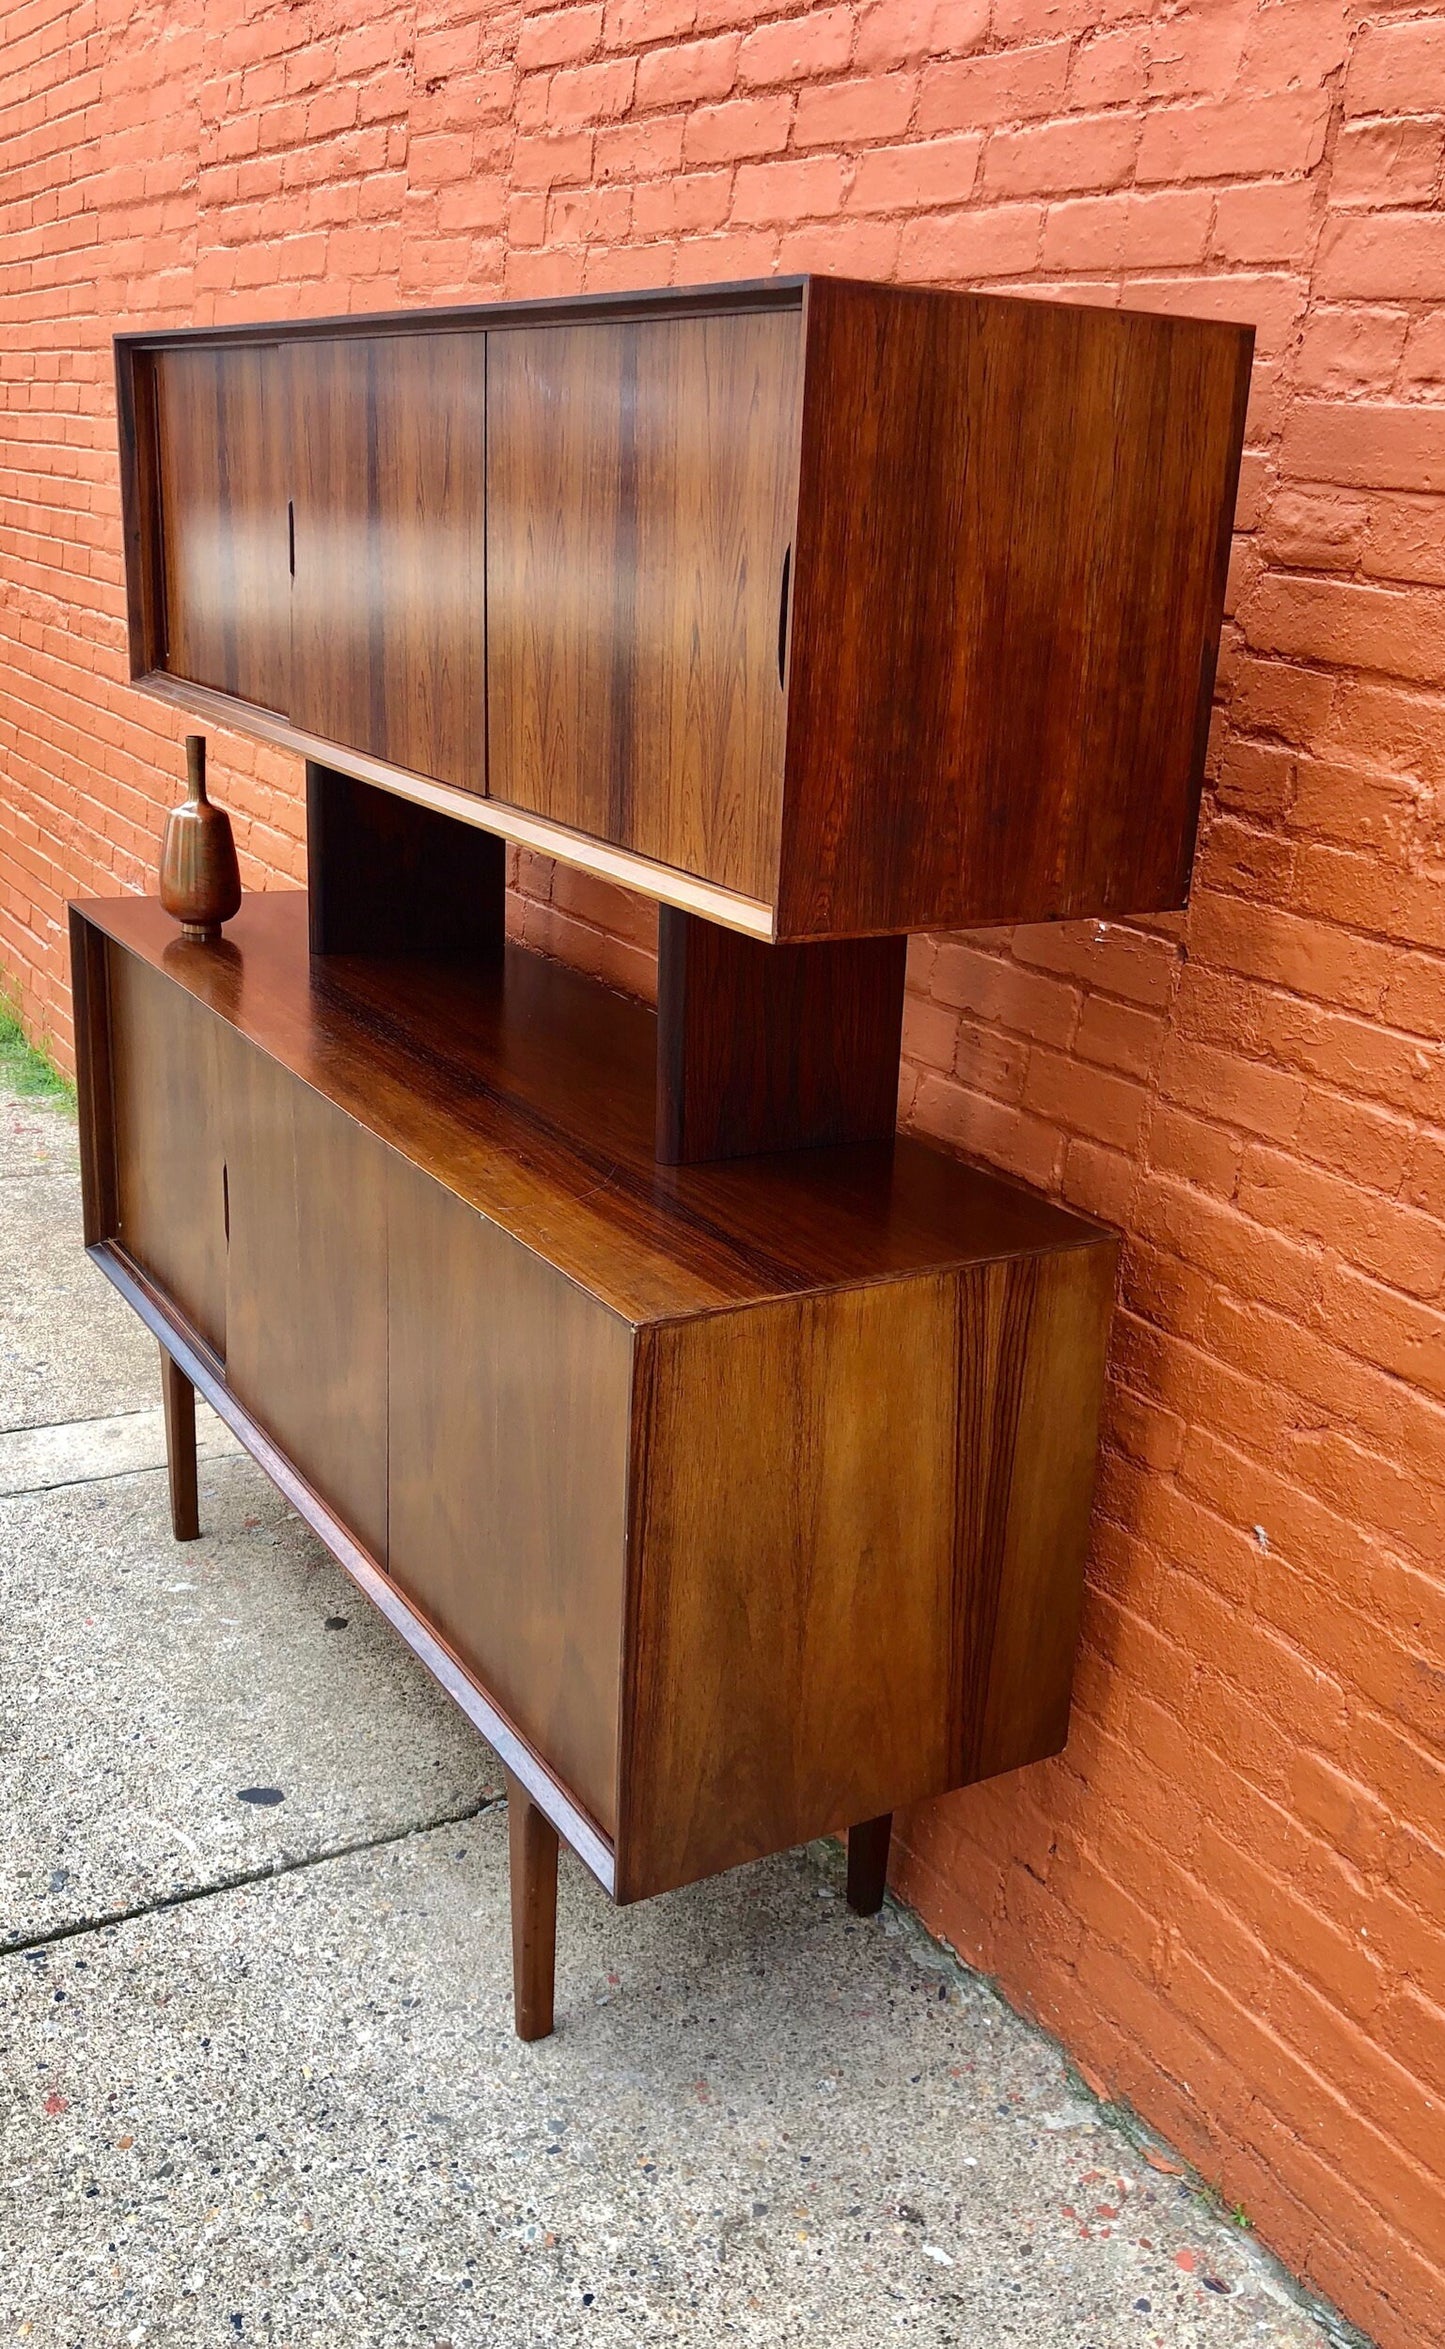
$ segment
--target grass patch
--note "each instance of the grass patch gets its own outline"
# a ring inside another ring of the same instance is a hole
[[[0,1088],[13,1094],[52,1101],[74,1107],[75,1090],[44,1050],[31,1044],[18,1017],[10,1005],[0,999]]]

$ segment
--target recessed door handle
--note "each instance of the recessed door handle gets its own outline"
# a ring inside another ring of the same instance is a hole
[[[287,504],[288,532],[288,566],[290,575],[294,578],[296,567],[296,549],[294,500],[288,499]]]
[[[786,660],[790,586],[791,550],[790,545],[784,555],[782,569],[778,627],[777,658],[778,676],[780,688],[784,686]]]

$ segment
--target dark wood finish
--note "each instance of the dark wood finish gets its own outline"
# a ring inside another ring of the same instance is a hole
[[[1084,1580],[1066,1561],[1083,1559],[1087,1548],[1115,1261],[1111,1246],[1001,1260],[960,1274],[957,1284],[957,1451],[955,1455],[953,1588],[949,1607],[952,1668],[950,1783],[968,1783],[1009,1770],[1064,1747]]]
[[[847,1831],[846,1896],[849,1907],[857,1914],[867,1917],[880,1913],[885,1899],[893,1814],[885,1813],[879,1817],[852,1825]]]
[[[292,1508],[493,1749],[505,1768],[520,1779],[569,1845],[609,1895],[614,1883],[613,1851],[524,1742],[514,1726],[464,1670],[438,1634],[410,1604],[337,1515],[317,1495],[270,1436],[239,1403],[225,1382],[224,1366],[138,1266],[113,1241],[104,1240],[87,1249],[88,1256],[179,1366]]]
[[[789,692],[787,807],[778,902],[779,936],[1027,921],[1178,906],[1187,894],[1253,341],[1251,330],[1177,317],[810,280]]]
[[[895,1130],[907,940],[903,937],[771,947],[679,910],[663,906],[659,918],[657,1158],[667,1164],[692,1163],[797,1147],[887,1139]]]
[[[235,570],[189,560],[214,535],[217,438],[236,409],[241,475],[259,459],[247,355],[290,386],[288,463],[297,512],[296,650],[289,718],[234,713],[270,740],[347,746],[375,782],[440,777],[500,830],[544,823],[549,851],[606,872],[608,852],[640,859],[633,881],[685,905],[679,884],[721,891],[788,941],[1146,910],[1183,902],[1192,852],[1252,346],[1251,330],[1213,321],[813,278],[719,288],[121,341],[118,352],[133,667],[142,683],[193,708],[215,681],[256,698],[228,653],[214,592]],[[291,581],[277,582],[276,489],[265,477],[268,584],[235,575],[258,665]],[[161,573],[203,592],[167,653],[156,650]],[[188,366],[214,389],[191,410],[165,392]],[[155,441],[173,480],[156,554]],[[172,509],[187,544],[170,550]]]
[[[623,1620],[632,1328],[432,1179],[393,1159],[389,1173],[390,1297],[389,1569],[396,1581],[552,1767],[605,1836],[615,1834],[619,1683]]]
[[[484,676],[485,337],[428,333],[371,340],[298,340],[287,347],[295,569],[291,718],[318,736],[373,753],[397,766],[479,793],[486,790]]]
[[[426,954],[500,962],[505,942],[506,847],[501,839],[312,761],[306,767],[309,927],[311,954]]]
[[[796,274],[680,287],[669,287],[444,306],[433,309],[341,314],[268,323],[262,331],[269,342],[364,339],[417,334],[421,327],[438,333],[563,324],[797,310],[809,279]],[[199,330],[185,328],[116,336],[117,359],[129,365],[149,352],[193,346]],[[204,341],[219,346],[254,343],[259,329],[245,323],[204,329]]]
[[[115,358],[129,669],[133,680],[163,670],[165,660],[162,539],[158,466],[159,438],[156,405],[156,372],[160,357],[153,349],[134,349],[117,339]]]
[[[636,1898],[1058,1750],[1065,1743],[1115,1255],[1107,1244],[965,1268],[947,1276],[882,1284],[647,1331],[635,1440],[646,1466],[635,1476],[618,1897]]]
[[[640,1898],[941,1791],[949,1782],[952,1512],[951,1456],[957,1404],[950,1371],[954,1284],[942,1277],[852,1288],[651,1328],[641,1342],[629,1578],[631,1599],[618,1859],[620,1898]]]
[[[1054,1751],[1065,1736],[1115,1243],[1096,1226],[904,1140],[660,1171],[649,1154],[654,1021],[643,1009],[514,949],[501,973],[417,956],[310,958],[300,895],[249,900],[223,948],[166,946],[160,909],[129,899],[79,915],[111,933],[109,992],[118,1127],[140,1172],[169,1133],[163,1116],[139,1119],[137,1018],[163,1034],[168,1069],[212,1052],[220,1072],[230,1220],[225,1361],[108,1234],[96,1257],[378,1603],[502,1746],[540,1806],[623,1901],[642,1897]]]
[[[640,1323],[1011,1257],[1097,1243],[1098,1225],[910,1138],[664,1170],[653,1159],[657,1020],[652,1012],[543,957],[509,945],[502,973],[407,957],[309,957],[304,893],[250,894],[220,949],[183,946],[153,900],[94,901],[81,910],[142,965],[161,970],[295,1077],[625,1318]]]
[[[197,1017],[184,989],[171,984],[166,974],[195,962],[216,962],[223,973],[233,965],[226,943],[209,947],[183,941],[157,904],[153,909],[161,930],[152,964],[112,948],[108,958],[107,987],[116,1180],[114,1214],[108,1231],[180,1306],[187,1321],[223,1358],[226,1351],[226,1155],[220,1060],[227,1037],[221,1021]]]
[[[387,1283],[386,1154],[367,1133],[259,1053],[233,1048],[226,1069],[229,1236],[227,1303],[227,1379],[239,1399],[276,1437],[315,1490],[355,1531],[371,1557],[387,1564]]]
[[[755,898],[772,898],[777,866],[784,709],[777,655],[782,564],[791,535],[796,470],[797,320],[783,313],[541,328],[489,337],[487,498],[488,696],[491,795]]]
[[[154,358],[156,456],[163,565],[160,599],[164,667],[173,674],[276,711],[287,710],[291,678],[291,621],[286,499],[287,429],[279,353],[261,342],[253,347],[173,346]]]
[[[88,1248],[114,1233],[118,1225],[117,1178],[115,1158],[116,1120],[111,1064],[111,1023],[108,980],[108,946],[104,934],[72,908],[68,917],[72,1004],[75,1035],[84,1239]]]
[[[198,1494],[194,1388],[164,1344],[159,1346],[170,1507],[174,1540],[189,1541],[199,1537]]]
[[[558,1841],[556,1830],[519,1781],[508,1772],[507,1783],[515,2031],[520,2039],[530,2042],[549,2036],[553,2029],[557,1897]]]

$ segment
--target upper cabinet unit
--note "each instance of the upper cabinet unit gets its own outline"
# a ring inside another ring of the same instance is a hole
[[[816,279],[117,341],[133,677],[166,698],[762,937],[796,940],[1166,909],[1187,894],[1249,377],[1252,331],[1214,322]]]

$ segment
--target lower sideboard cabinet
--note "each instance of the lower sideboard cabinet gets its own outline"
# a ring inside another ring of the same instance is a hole
[[[308,957],[304,896],[251,898],[220,947],[180,941],[153,903],[133,898],[72,909],[88,1241],[93,1255],[159,1336],[173,1392],[198,1386],[497,1749],[509,1775],[518,2028],[529,2037],[550,2029],[557,1833],[621,1902],[655,1894],[831,1831],[850,1831],[850,1898],[879,1905],[892,1810],[1058,1751],[1066,1736],[1117,1242],[1106,1229],[906,1139],[672,1169],[652,1159],[652,1014],[518,948],[489,971],[405,957]],[[172,1454],[178,1532],[194,1531],[194,1465]]]

